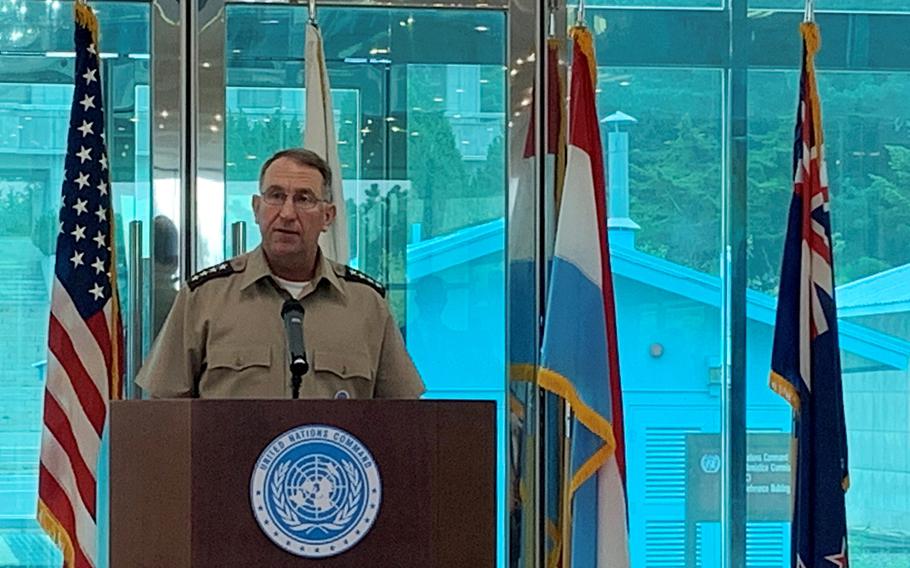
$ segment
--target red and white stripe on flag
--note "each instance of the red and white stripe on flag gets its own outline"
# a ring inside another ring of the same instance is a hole
[[[96,497],[98,458],[109,400],[121,397],[123,337],[116,281],[115,236],[107,155],[103,132],[104,124],[97,43],[98,23],[93,12],[85,3],[75,3],[75,80],[62,191],[49,325],[44,413],[39,472],[38,521],[62,551],[66,568],[94,567],[97,563],[97,526]]]

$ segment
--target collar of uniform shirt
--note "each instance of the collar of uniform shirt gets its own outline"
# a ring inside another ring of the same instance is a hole
[[[271,271],[262,248],[259,246],[245,256],[245,267],[235,266],[237,270],[243,270],[241,289],[245,289],[262,278],[272,275]],[[324,255],[320,249],[318,253],[315,274],[312,280],[312,289],[316,289],[321,279],[325,279],[343,295],[345,291],[344,287],[330,262]]]

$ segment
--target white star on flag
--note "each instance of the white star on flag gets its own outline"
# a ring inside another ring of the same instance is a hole
[[[76,154],[80,159],[80,163],[84,163],[86,160],[91,161],[91,148],[85,148],[84,146],[80,146],[80,151]]]
[[[73,262],[73,268],[74,268],[80,265],[84,265],[82,258],[83,258],[84,253],[78,252],[74,252],[74,254],[70,261]]]
[[[848,568],[848,560],[846,548],[846,542],[842,540],[842,546],[840,551],[836,554],[826,556],[825,559],[827,560],[839,568]]]
[[[86,86],[92,82],[97,80],[95,76],[97,69],[89,69],[82,76],[86,81]]]
[[[107,193],[107,183],[103,181],[101,181],[97,187],[99,191],[100,195],[106,195]]]
[[[96,108],[93,101],[95,96],[90,96],[86,94],[82,101],[81,100],[79,104],[83,105],[86,112],[90,108]]]
[[[98,210],[94,213],[98,216],[99,222],[103,222],[106,218],[106,209],[100,206],[99,206]]]
[[[82,126],[78,127],[77,130],[81,131],[84,139],[84,137],[89,134],[94,134],[92,127],[93,127],[93,122],[88,122],[84,120],[82,122]]]
[[[107,157],[104,153],[99,161],[103,170],[106,170],[108,166]]]
[[[74,231],[69,234],[74,235],[76,242],[82,239],[86,238],[84,233],[85,231],[85,227],[80,226],[77,224]]]
[[[94,44],[90,44],[87,48],[87,50],[90,54],[97,55],[96,49]]]
[[[80,191],[84,186],[89,185],[89,175],[81,172],[79,176],[75,181],[79,186]]]
[[[103,288],[96,282],[95,285],[89,292],[94,296],[97,301],[105,296],[104,295]]]
[[[77,198],[76,204],[71,207],[77,211],[77,216],[83,213],[87,212],[87,207],[88,201],[82,200]]]
[[[92,240],[96,242],[99,249],[105,246],[105,235],[99,230],[96,236]]]
[[[101,274],[104,270],[104,264],[103,260],[99,257],[97,257],[95,261],[91,265],[92,267],[96,269],[96,274]]]

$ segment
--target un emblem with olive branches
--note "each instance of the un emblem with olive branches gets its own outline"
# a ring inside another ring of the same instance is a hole
[[[364,537],[375,522],[381,500],[381,483],[378,468],[369,450],[349,432],[328,425],[312,424],[298,427],[277,436],[261,453],[254,467],[251,479],[251,504],[254,515],[264,534],[280,547],[295,555],[311,558],[322,558],[339,554],[352,547]]]

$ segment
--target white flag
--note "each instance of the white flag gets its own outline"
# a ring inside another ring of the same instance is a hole
[[[308,22],[306,33],[305,57],[306,65],[305,83],[306,93],[306,122],[303,147],[318,153],[328,164],[332,173],[332,182],[331,187],[332,201],[336,208],[336,218],[333,224],[320,238],[320,247],[327,257],[345,265],[349,259],[348,229],[341,171],[334,125],[332,100],[321,34],[317,26]]]

